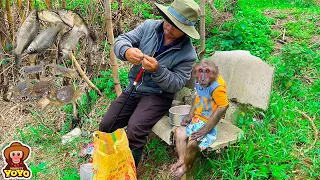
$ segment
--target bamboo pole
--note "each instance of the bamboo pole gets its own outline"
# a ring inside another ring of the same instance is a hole
[[[214,6],[214,2],[212,0],[208,0],[208,3],[212,10],[213,12],[214,10],[214,14],[219,15],[220,15],[220,13]]]
[[[33,1],[35,0],[30,0],[28,1],[29,3],[29,11],[31,12],[33,9]]]
[[[45,0],[45,2],[47,9],[52,9],[52,4],[51,0]]]
[[[61,5],[62,3],[62,8],[66,8],[66,0],[62,0]],[[91,1],[90,0],[90,2],[91,2]]]
[[[200,61],[203,60],[205,51],[205,0],[200,0],[200,52],[199,57]]]
[[[3,1],[1,0],[0,1],[0,42],[3,48],[4,47],[6,46],[6,35],[7,29],[6,27],[4,17],[5,19],[4,14],[5,11],[2,5]]]
[[[19,15],[22,22],[24,21],[24,14],[23,11],[24,13],[22,5],[22,0],[17,0],[17,4],[19,11]]]
[[[6,13],[9,26],[9,28],[11,32],[12,40],[14,39],[14,27],[12,15],[11,10],[10,1],[8,0],[6,0]]]
[[[69,54],[69,55],[72,61],[75,68],[76,68],[80,75],[90,87],[96,91],[100,96],[103,96],[103,92],[102,94],[99,89],[94,85],[86,75],[84,71],[82,70],[81,66],[80,66],[72,53],[71,51]]]
[[[114,51],[114,39],[112,23],[111,4],[110,0],[105,0],[104,8],[105,10],[105,20],[107,29],[107,33],[108,41],[110,48],[110,56],[112,72],[114,79],[115,88],[117,96],[120,96],[122,92],[119,79],[118,73],[118,69],[117,60]]]

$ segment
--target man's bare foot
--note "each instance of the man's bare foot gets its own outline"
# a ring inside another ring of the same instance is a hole
[[[180,166],[177,170],[172,173],[173,178],[176,180],[180,180],[181,178],[187,171],[188,170],[185,164],[184,164]]]
[[[179,160],[174,164],[172,165],[170,169],[172,173],[176,171],[178,167],[179,168],[184,162],[180,160]]]

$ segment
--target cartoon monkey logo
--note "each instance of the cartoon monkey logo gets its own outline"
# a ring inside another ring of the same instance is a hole
[[[31,177],[32,173],[28,167],[25,163],[29,156],[31,151],[29,146],[25,145],[18,141],[14,141],[2,151],[3,158],[7,164],[2,170],[3,177],[6,179],[13,178],[21,178],[28,179]]]

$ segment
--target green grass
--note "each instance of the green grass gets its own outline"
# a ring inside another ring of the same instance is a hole
[[[318,13],[320,8],[307,1],[295,1],[295,3],[272,1],[251,1],[238,1],[233,21],[225,23],[221,29],[217,28],[210,31],[215,35],[207,40],[207,48],[214,47],[218,50],[244,49],[263,59],[276,68],[269,108],[267,111],[261,111],[251,108],[247,112],[237,118],[236,125],[244,130],[245,139],[241,139],[239,143],[224,150],[219,154],[213,153],[208,156],[206,160],[200,154],[197,164],[200,164],[193,171],[196,179],[222,178],[227,179],[288,179],[292,178],[315,179],[320,178],[320,145],[319,140],[311,150],[305,152],[312,144],[315,138],[311,123],[296,110],[300,110],[312,117],[317,117],[314,121],[316,127],[320,129],[319,115],[320,99],[319,82],[320,57],[319,44],[310,44],[310,39],[318,34],[319,24],[315,21],[319,19]],[[286,35],[292,39],[290,43],[283,46],[279,55],[272,56],[273,46],[272,39],[278,37],[281,32],[272,29],[272,25],[275,23],[274,19],[264,17],[263,12],[269,9],[282,9],[283,13],[274,16],[279,19],[287,19],[291,10],[285,8],[293,8],[294,19],[284,25],[287,31]],[[253,119],[261,119],[264,123],[259,123]],[[236,33],[238,29],[242,33]]]
[[[216,50],[247,50],[275,67],[274,81],[268,110],[264,111],[250,107],[237,117],[236,125],[244,131],[244,137],[236,144],[224,149],[219,153],[213,152],[206,154],[199,154],[190,173],[195,179],[296,179],[320,179],[320,144],[319,139],[311,150],[306,151],[312,144],[314,140],[314,130],[310,122],[297,111],[302,111],[312,118],[317,117],[314,121],[316,127],[320,130],[320,98],[320,43],[312,41],[313,38],[320,35],[320,9],[310,0],[265,0],[261,1],[253,0],[238,0],[237,6],[232,7],[229,0],[214,0],[215,6],[221,13],[225,10],[231,11],[234,15],[230,20],[222,24],[212,25],[215,20],[207,13],[206,57],[209,57],[209,53]],[[15,138],[32,147],[31,158],[28,162],[33,173],[33,179],[79,179],[79,164],[86,163],[87,159],[80,158],[78,154],[80,148],[93,140],[90,136],[78,138],[66,145],[61,145],[61,137],[69,131],[72,111],[72,106],[67,105],[63,109],[69,116],[61,130],[57,132],[51,127],[42,123],[26,125],[23,129],[18,129]],[[161,174],[157,174],[159,167],[163,165],[168,166],[172,163],[173,149],[157,138],[150,140],[146,147],[146,171],[142,179],[154,178],[161,179]],[[89,126],[97,130],[101,117],[107,108],[108,102],[104,103],[102,109],[98,109],[93,119],[89,119],[85,116],[91,111],[98,99],[97,93],[90,89],[89,94],[91,101],[84,94],[79,103],[79,113],[84,122],[84,126]],[[108,99],[109,102],[115,98],[113,77],[110,70],[98,72],[93,81]],[[131,7],[133,14],[144,19],[153,18],[158,18],[153,5],[136,1],[125,1],[125,6]],[[77,9],[83,17],[88,13],[89,1],[67,1],[68,8]],[[276,41],[282,38],[283,29],[286,29],[286,35],[287,43],[280,48],[279,53],[274,54]],[[119,72],[122,88],[128,85],[127,76],[128,68],[121,68]],[[95,17],[97,26],[102,27],[102,17]],[[278,29],[272,27],[280,21],[284,21]],[[117,9],[117,4],[113,1],[112,8]],[[266,16],[266,11],[274,13]],[[194,41],[195,45],[199,45],[199,41]],[[211,8],[205,7],[208,12]],[[39,120],[34,112],[35,119]],[[42,7],[44,3],[39,1]]]
[[[231,50],[240,49],[249,51],[276,68],[270,102],[268,110],[262,111],[251,107],[248,111],[237,118],[236,125],[244,130],[245,137],[236,144],[218,153],[213,152],[208,155],[200,153],[190,174],[196,179],[292,179],[296,178],[307,179],[316,179],[320,177],[320,144],[318,140],[314,147],[308,151],[305,151],[313,144],[315,137],[311,122],[300,114],[298,110],[303,111],[311,117],[315,117],[314,122],[317,128],[320,129],[319,115],[320,98],[320,58],[319,43],[309,42],[313,37],[319,35],[319,7],[314,6],[311,1],[274,1],[239,1],[234,11],[234,16],[232,20],[212,28],[206,37],[206,48],[208,53],[214,50]],[[276,24],[276,19],[286,20],[282,27],[286,29],[286,37],[291,40],[281,48],[279,54],[273,55],[275,41],[282,36],[282,32],[271,27]],[[272,17],[263,15],[266,10],[270,11],[277,10]],[[217,6],[220,10],[227,5],[223,3]],[[260,124],[256,119],[263,120]]]

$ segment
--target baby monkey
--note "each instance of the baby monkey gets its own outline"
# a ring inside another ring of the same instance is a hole
[[[194,68],[193,69],[193,74],[195,77],[197,82],[202,86],[206,87],[212,83],[212,82],[217,80],[219,73],[218,67],[216,66],[212,60],[202,60],[200,63],[196,64]]]
[[[181,121],[181,126],[176,129],[175,133],[176,145],[179,157],[178,161],[171,166],[171,172],[174,179],[180,179],[191,167],[195,159],[197,152],[205,150],[208,147],[213,144],[217,136],[217,131],[216,126],[225,113],[228,107],[228,103],[226,89],[226,85],[223,79],[219,73],[218,67],[214,63],[212,60],[202,60],[193,67],[193,74],[196,80],[195,86],[196,92],[195,96],[192,101],[192,105],[189,114]]]

